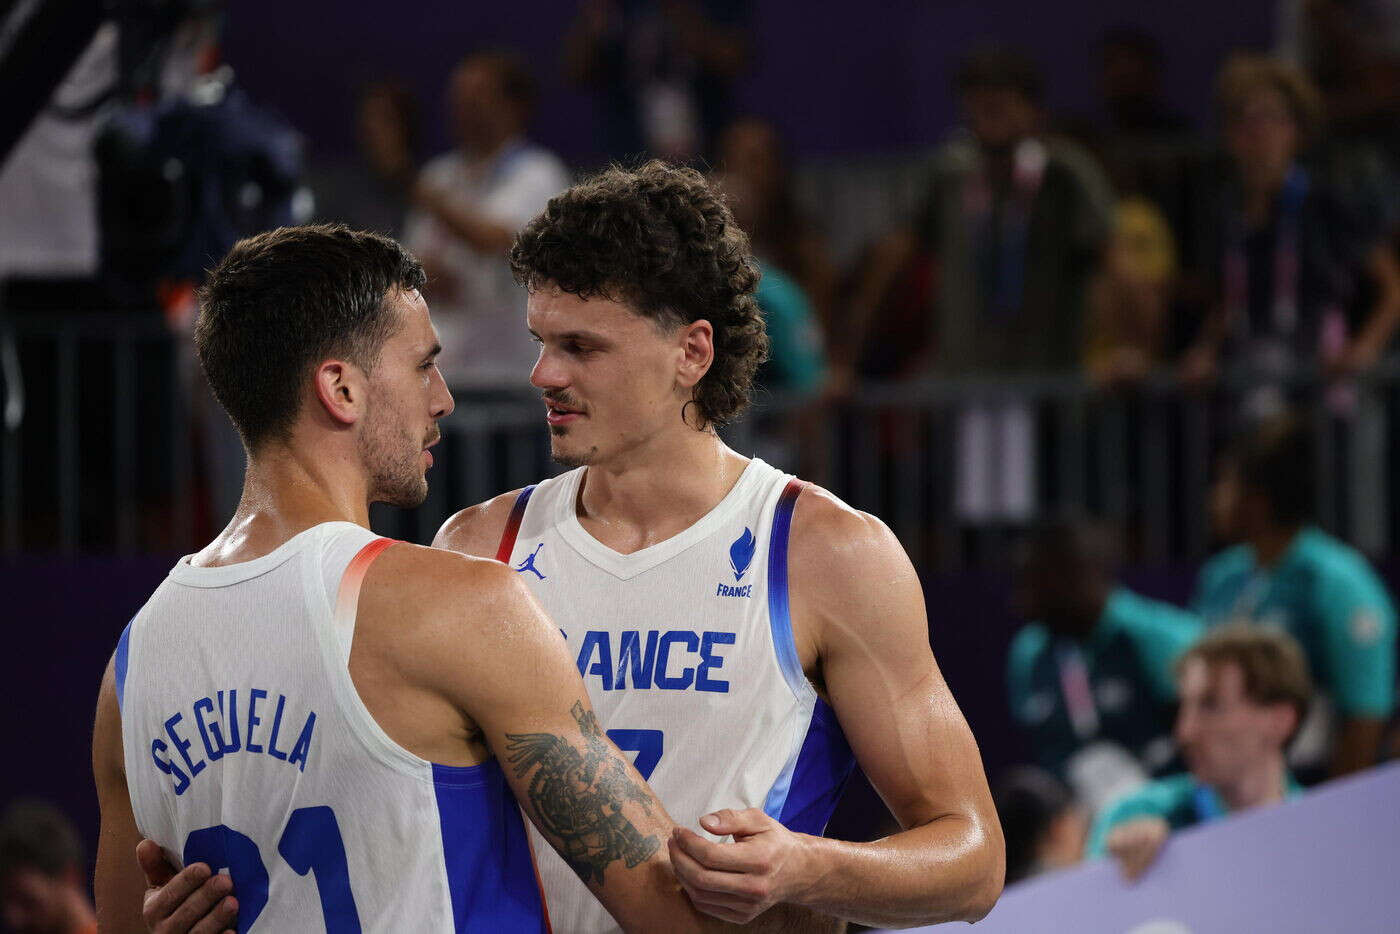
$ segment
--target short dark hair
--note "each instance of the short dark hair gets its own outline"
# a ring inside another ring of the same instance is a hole
[[[705,318],[714,326],[715,352],[712,366],[696,387],[694,399],[706,424],[724,424],[747,406],[756,370],[767,357],[769,343],[763,318],[753,295],[760,277],[746,234],[738,228],[724,199],[697,171],[653,160],[632,171],[615,165],[552,198],[544,211],[520,232],[509,256],[517,280],[530,290],[552,286],[585,299],[597,297],[624,302],[662,327],[676,327]]]
[[[1017,92],[1029,103],[1038,105],[1042,102],[1044,91],[1044,78],[1040,68],[1029,56],[1015,48],[999,45],[986,45],[972,51],[961,60],[955,75],[955,88],[960,93],[981,89],[1007,89]]]
[[[400,325],[385,303],[392,291],[418,289],[426,282],[422,266],[402,247],[390,238],[337,224],[284,227],[239,241],[212,271],[200,293],[200,312],[194,333],[198,356],[213,392],[227,412],[251,452],[268,440],[285,438],[298,415],[303,382],[313,364],[339,354],[367,370],[374,368],[382,344]]]
[[[38,871],[51,877],[59,877],[71,869],[78,869],[81,876],[83,870],[84,854],[83,847],[73,823],[59,810],[50,804],[34,799],[20,799],[11,803],[0,817],[0,881],[16,872],[27,869]]]
[[[1274,521],[1284,527],[1297,527],[1311,520],[1316,507],[1315,450],[1311,436],[1300,419],[1292,415],[1282,415],[1259,423],[1236,439],[1225,455],[1225,464],[1233,468],[1242,486],[1266,497]]]

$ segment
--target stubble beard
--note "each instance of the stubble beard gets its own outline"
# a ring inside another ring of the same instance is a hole
[[[408,432],[386,421],[382,425],[371,409],[369,426],[362,444],[362,458],[369,473],[371,501],[386,503],[400,508],[411,509],[420,506],[427,499],[428,485],[421,461],[422,444],[411,437]]]

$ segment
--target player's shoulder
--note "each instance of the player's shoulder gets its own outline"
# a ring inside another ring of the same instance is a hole
[[[448,518],[439,529],[433,541],[434,548],[481,557],[494,557],[510,515],[524,489],[517,489],[497,496],[459,511]]]
[[[823,488],[809,483],[795,503],[789,539],[789,565],[794,586],[800,586],[806,596],[818,596],[825,593],[843,600],[861,601],[870,594],[870,587],[887,585],[892,579],[891,574],[913,578],[914,572],[901,544],[886,524],[877,517],[853,507]]]
[[[500,562],[438,548],[398,542],[384,551],[369,569],[362,586],[361,601],[392,609],[397,625],[412,625],[415,621],[430,622],[446,614],[456,617],[470,618],[476,608],[519,594],[519,583],[516,575]]]
[[[898,549],[898,543],[888,526],[876,516],[851,506],[829,491],[815,484],[806,483],[801,496],[797,499],[792,518],[791,549],[819,551],[832,549],[850,551],[858,558],[867,549],[885,549],[892,545]]]

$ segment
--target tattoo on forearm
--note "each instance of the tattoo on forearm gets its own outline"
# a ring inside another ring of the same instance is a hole
[[[593,712],[585,710],[579,701],[570,710],[585,739],[582,751],[562,736],[547,733],[507,734],[509,757],[518,778],[531,774],[527,795],[538,817],[540,829],[559,842],[559,852],[584,883],[602,884],[605,867],[621,858],[630,869],[647,860],[661,846],[657,837],[642,834],[622,811],[626,803],[636,803],[650,816],[650,797],[633,780],[604,737]]]

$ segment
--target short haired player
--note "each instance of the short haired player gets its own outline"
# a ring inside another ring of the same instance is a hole
[[[92,752],[102,815],[95,895],[103,930],[142,930],[145,883],[131,854],[144,833],[176,861],[205,867],[180,877],[204,885],[168,927],[196,919],[227,891],[208,880],[208,871],[228,868],[237,898],[220,900],[203,924],[258,931],[546,930],[547,925],[518,804],[624,927],[649,930],[708,927],[688,903],[667,868],[671,822],[627,759],[603,736],[564,642],[516,574],[501,564],[378,538],[366,528],[369,503],[421,504],[440,420],[454,405],[435,363],[438,340],[421,296],[422,268],[393,241],[337,226],[278,229],[238,243],[210,276],[196,333],[198,354],[212,387],[243,437],[249,458],[242,500],[229,526],[198,554],[182,559],[125,630],[101,685]]]
[[[529,293],[527,324],[541,345],[531,380],[544,396],[553,454],[572,471],[460,512],[445,523],[434,544],[470,555],[499,557],[529,587],[562,628],[604,728],[634,759],[676,820],[703,827],[709,837],[683,831],[669,841],[673,867],[697,907],[720,918],[744,922],[779,902],[800,908],[812,926],[823,927],[815,912],[884,927],[983,917],[1002,889],[1004,847],[977,746],[933,659],[920,582],[902,548],[884,524],[820,490],[726,447],[714,429],[744,407],[767,341],[753,294],[757,278],[747,242],[721,198],[693,171],[651,163],[633,172],[612,168],[556,197],[519,236],[511,261]],[[853,760],[858,762],[905,829],[875,843],[842,843],[820,837]],[[559,861],[541,852],[539,870],[556,930],[611,931],[615,924]]]

